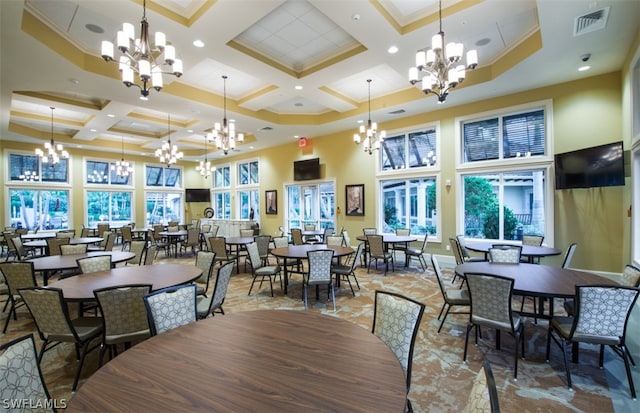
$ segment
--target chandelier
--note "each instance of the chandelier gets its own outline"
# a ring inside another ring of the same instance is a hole
[[[179,78],[183,73],[182,61],[176,58],[176,51],[174,46],[166,44],[166,35],[161,32],[155,32],[154,47],[151,47],[149,36],[149,26],[146,16],[146,0],[143,0],[143,15],[140,24],[140,37],[136,38],[133,24],[123,23],[123,30],[117,32],[117,46],[122,54],[118,61],[123,83],[128,87],[135,86],[141,90],[141,100],[147,100],[150,90],[160,91],[163,86],[163,74],[173,75]],[[114,44],[109,41],[102,41],[101,54],[103,59],[108,62],[114,61]],[[142,85],[135,83],[134,73],[138,74]],[[164,52],[164,60],[156,60],[163,52]],[[169,71],[163,71],[163,65],[168,67]]]
[[[442,29],[442,1],[440,0],[439,5],[439,19],[440,31],[432,37],[432,44],[431,49],[426,50],[421,50],[416,53],[416,66],[409,69],[409,81],[413,85],[421,81],[421,89],[426,94],[435,94],[438,98],[438,104],[444,103],[449,91],[465,80],[465,70],[472,70],[476,68],[478,62],[477,57],[477,52],[473,50],[468,51],[466,56],[467,64],[466,66],[459,64],[462,58],[463,51],[463,47],[462,43],[449,43],[443,50],[444,42],[444,33]],[[425,72],[421,80],[420,78],[420,72]]]
[[[179,151],[177,146],[172,144],[171,141],[170,115],[168,115],[168,141],[163,144],[162,147],[156,150],[155,154],[159,159],[161,163],[166,163],[167,166],[174,164],[183,157],[183,152]]]
[[[236,142],[244,142],[244,134],[239,132],[236,136],[235,127],[235,121],[227,121],[226,110],[226,82],[227,76],[223,74],[224,90],[224,116],[222,124],[216,122],[211,133],[207,135],[207,139],[215,142],[217,149],[222,150],[226,156],[230,150],[234,150],[236,146]]]
[[[51,137],[50,142],[46,142],[44,145],[44,151],[40,148],[35,149],[35,153],[40,159],[43,164],[48,163],[53,168],[60,161],[60,157],[61,158],[69,159],[69,153],[64,149],[62,144],[54,144],[53,115],[54,107],[50,107],[51,111]]]
[[[117,176],[122,177],[126,177],[130,175],[133,171],[133,167],[129,162],[124,160],[124,139],[125,138],[121,137],[121,160],[116,162],[116,163],[111,165],[110,170],[115,172]]]
[[[371,105],[370,88],[372,80],[367,78],[368,86],[368,117],[367,126],[363,125],[360,125],[359,132],[354,134],[353,138],[355,143],[359,145],[362,141],[364,151],[371,155],[375,150],[379,150],[381,145],[386,137],[386,131],[377,132],[377,123],[371,121]]]
[[[39,179],[39,175],[38,177],[37,171],[32,171],[26,170],[23,174],[19,175],[19,179],[21,179],[25,182],[32,182],[40,180]]]
[[[200,161],[200,165],[196,166],[196,170],[200,173],[200,175],[206,179],[211,175],[214,170],[215,172],[215,167],[211,167],[211,163],[207,158],[207,137],[205,137],[204,155],[204,159]]]

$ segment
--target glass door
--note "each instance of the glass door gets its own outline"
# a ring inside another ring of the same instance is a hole
[[[289,228],[304,228],[304,225],[314,225],[315,229],[335,228],[335,186],[333,182],[323,182],[323,183],[299,185],[291,185],[286,187],[286,209],[287,213],[286,222]]]

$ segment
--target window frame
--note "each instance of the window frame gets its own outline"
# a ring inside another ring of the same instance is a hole
[[[43,180],[42,177],[44,168],[43,169],[43,164],[38,158],[38,173],[39,179],[32,181],[25,181],[21,179],[11,180],[11,156],[13,155],[33,157],[37,157],[35,153],[23,150],[5,149],[3,156],[6,161],[4,170],[5,174],[5,186],[9,186],[13,185],[29,187],[35,185],[45,185],[48,187],[71,187],[70,178],[73,174],[73,170],[71,158],[65,159],[61,159],[61,162],[66,163],[67,167],[66,181]],[[44,166],[50,168],[49,164],[45,164]]]

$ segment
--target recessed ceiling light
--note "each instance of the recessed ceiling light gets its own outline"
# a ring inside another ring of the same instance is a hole
[[[92,128],[92,129],[89,130],[92,132],[97,132],[97,130]]]
[[[193,133],[193,130],[192,129],[188,129],[187,132],[189,133]]]
[[[578,71],[583,72],[581,71],[586,71],[590,69],[590,66],[588,65],[584,66],[582,66],[578,68]]]
[[[253,149],[254,149],[254,146],[251,146],[248,148]]]
[[[194,46],[200,48],[204,47],[205,44],[204,43],[202,40],[194,40],[193,43]]]
[[[110,118],[114,118],[116,116],[113,114],[108,114],[107,116]]]
[[[398,47],[394,45],[393,45],[388,48],[388,53],[390,54],[394,54],[398,52]]]
[[[299,137],[299,135],[294,135],[294,139],[298,139]]]
[[[357,123],[360,124],[364,122],[363,120],[358,120]]]
[[[297,90],[302,90],[303,88],[303,86],[301,85],[296,85],[295,88]]]

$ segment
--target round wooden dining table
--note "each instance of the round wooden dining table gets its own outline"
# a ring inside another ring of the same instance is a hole
[[[546,246],[526,245],[519,243],[510,242],[506,241],[507,242],[497,242],[494,244],[507,245],[516,245],[522,247],[521,255],[528,258],[529,263],[533,263],[534,259],[549,256],[561,255],[562,251],[553,247]],[[482,241],[472,241],[466,240],[464,245],[467,249],[478,252],[482,252],[485,256],[485,260],[489,260],[487,258],[489,250],[493,245],[493,243]]]
[[[185,238],[189,235],[187,230],[179,230],[177,231],[163,231],[158,233],[159,236],[164,237],[168,239],[170,254],[171,256],[171,249],[173,248],[175,252],[175,256],[177,259],[178,250],[177,245],[180,240]]]
[[[235,248],[235,254],[234,254],[236,261],[236,273],[240,273],[240,259],[244,248],[246,251],[246,245],[250,244],[250,243],[254,242],[254,237],[230,236],[225,237],[225,244]]]
[[[286,247],[275,248],[270,250],[270,253],[275,256],[284,259],[285,264],[283,269],[284,277],[284,294],[287,295],[288,286],[289,272],[287,262],[287,260],[297,261],[303,259],[307,259],[307,252],[317,250],[330,249],[334,251],[334,257],[342,257],[354,253],[353,249],[349,247],[335,245],[317,244],[305,244],[303,245],[289,245]]]
[[[34,271],[43,273],[43,281],[46,286],[48,282],[49,274],[61,271],[78,268],[77,260],[81,258],[105,255],[111,255],[113,264],[125,262],[133,258],[136,254],[129,251],[95,251],[82,254],[43,256],[29,259],[27,260],[34,263]]]
[[[71,245],[88,244],[92,244],[97,243],[103,241],[103,237],[80,237],[76,238],[71,238],[68,243]],[[28,247],[43,248],[47,248],[47,243],[46,239],[37,239],[39,240],[28,241],[23,243],[24,246]]]
[[[81,386],[68,405],[67,412],[144,411],[238,412],[403,412],[406,404],[406,383],[403,370],[395,355],[386,344],[368,330],[348,321],[317,313],[280,310],[242,312],[213,317],[177,328],[148,339],[126,351],[102,367]]]
[[[152,291],[173,286],[188,283],[197,279],[203,273],[196,265],[184,264],[157,264],[151,265],[118,267],[110,270],[72,276],[51,283],[48,287],[61,289],[65,300],[70,301],[88,301],[94,298],[93,290],[102,288],[140,284],[152,284]]]
[[[57,236],[55,232],[38,232],[36,233],[29,233],[21,235],[20,237],[22,241],[28,241],[45,239],[50,238],[54,238]]]

